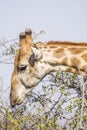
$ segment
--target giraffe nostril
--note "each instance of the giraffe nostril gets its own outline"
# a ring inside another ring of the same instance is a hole
[[[16,105],[16,103],[17,99],[15,100],[10,102],[11,107],[15,107]]]
[[[13,103],[12,102],[11,107],[15,107],[15,104]]]
[[[17,68],[18,72],[22,72],[22,71],[26,70],[27,65],[18,65]]]

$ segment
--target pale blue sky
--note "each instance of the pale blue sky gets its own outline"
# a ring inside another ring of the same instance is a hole
[[[41,37],[40,40],[46,40],[44,41],[53,40],[62,40],[87,42],[87,0],[13,0],[0,0],[0,39],[1,41],[4,37],[7,40],[13,39],[17,37],[20,32],[25,30],[26,27],[30,27],[31,29],[37,33],[38,32],[41,30],[43,30],[47,33]],[[0,65],[0,76],[2,76],[4,83],[4,88],[7,88],[10,84],[10,79],[12,71],[13,66],[11,65]]]
[[[68,40],[83,41],[87,41],[87,0],[13,0],[0,0],[0,38],[1,40],[3,36],[4,37],[7,39],[9,39],[17,37],[20,31],[23,31],[26,27],[30,27],[33,30],[37,32],[42,29],[46,31],[48,38],[47,36],[47,40],[52,39]]]

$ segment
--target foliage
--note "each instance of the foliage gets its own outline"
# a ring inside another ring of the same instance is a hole
[[[5,107],[3,107],[2,103],[0,106],[0,130],[64,130],[62,129],[71,130],[79,130],[80,128],[84,130],[86,126],[87,118],[87,103],[85,97],[84,100],[84,106],[82,116],[81,118],[82,99],[82,95],[80,91],[81,87],[80,81],[77,81],[80,79],[76,76],[73,76],[73,74],[61,72],[57,72],[59,73],[53,74],[53,73],[48,76],[49,80],[42,86],[42,91],[41,89],[39,93],[38,89],[36,94],[36,90],[31,92],[27,98],[26,102],[23,105],[13,109],[9,106],[5,105]],[[72,84],[69,82],[73,82],[75,90],[74,91]],[[62,125],[63,123],[63,121],[65,121],[64,125]],[[77,88],[79,88],[79,92],[77,89]],[[71,87],[72,85],[72,89]]]

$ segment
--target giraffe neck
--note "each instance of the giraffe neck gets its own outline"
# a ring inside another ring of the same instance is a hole
[[[78,43],[62,42],[47,42],[49,43],[45,43],[43,44],[39,43],[38,42],[37,47],[42,50],[43,56],[43,58],[41,62],[43,62],[47,72],[49,73],[49,71],[53,71],[60,70],[69,72],[73,72],[79,74],[87,75],[86,71],[87,69],[87,44],[83,43]]]

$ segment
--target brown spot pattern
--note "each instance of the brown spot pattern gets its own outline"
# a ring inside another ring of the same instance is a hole
[[[62,41],[50,41],[46,43],[43,45],[48,46],[55,46],[53,45],[57,46],[68,47],[74,47],[72,48],[78,47],[83,48],[81,47],[87,48],[87,43],[81,43],[83,42],[79,43],[81,42],[76,42]]]
[[[46,51],[51,52],[51,50],[49,49]]]
[[[85,66],[82,66],[82,70],[87,72],[87,65],[83,65]]]
[[[68,58],[66,56],[62,61],[62,65],[67,65],[68,63]]]
[[[87,53],[86,53],[82,55],[81,58],[87,62]]]
[[[65,70],[68,72],[70,72],[78,74],[78,73],[77,69],[71,68],[70,67]]]
[[[68,52],[69,50],[71,54],[79,54],[85,51],[87,49],[83,48],[68,48]]]
[[[49,48],[57,48],[59,46],[57,45],[53,44],[55,45],[50,45]]]
[[[58,58],[60,58],[65,55],[64,50],[63,48],[59,49],[54,50],[54,54],[53,55]]]
[[[77,70],[81,62],[78,58],[73,57],[70,61],[71,62],[71,66],[77,68]]]

